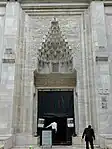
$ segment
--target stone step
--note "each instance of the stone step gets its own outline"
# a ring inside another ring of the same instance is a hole
[[[84,145],[85,144],[84,139],[82,142],[81,140],[81,136],[76,136],[78,137],[72,137],[72,143],[74,146],[77,145]]]
[[[64,147],[60,146],[56,147],[56,146],[51,147],[54,149],[82,149],[86,147],[80,146],[75,147],[77,146],[74,147],[72,145],[71,147],[63,146]],[[14,149],[29,149],[29,147],[23,147],[25,146],[19,147],[15,146],[17,147],[11,148]],[[41,149],[41,147],[35,147],[32,149]]]
[[[54,146],[51,148],[56,149],[85,149],[85,145],[77,145],[73,146]],[[29,147],[27,146],[17,146],[15,147],[11,149],[29,149]],[[41,149],[41,147],[35,147],[32,149]],[[95,149],[101,149],[97,146],[95,146]]]

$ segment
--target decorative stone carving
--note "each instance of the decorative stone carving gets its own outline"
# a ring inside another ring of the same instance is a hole
[[[39,57],[39,68],[41,68],[40,70],[45,67],[45,63],[50,64],[49,62],[51,62],[52,68],[55,68],[52,66],[56,66],[58,63],[58,65],[60,68],[60,63],[58,62],[64,63],[61,65],[63,65],[67,64],[68,66],[68,71],[71,71],[72,69],[72,50],[64,36],[61,31],[59,25],[59,24],[55,17],[54,19],[51,23],[51,26],[49,30],[47,35],[45,37],[42,42],[42,44],[38,51]],[[58,68],[55,70],[59,70],[60,69]]]
[[[15,62],[15,53],[11,50],[13,49],[9,48],[5,50],[4,56],[2,60],[3,63],[10,63],[14,64]]]
[[[15,59],[2,59],[2,62],[5,63],[12,63],[10,64],[15,63]]]
[[[97,90],[99,92],[97,93],[101,95],[105,95],[109,94],[109,89],[105,89],[102,88]]]
[[[108,57],[98,57],[97,55],[96,60],[97,62],[100,61],[104,62],[102,61],[108,61]]]
[[[106,96],[102,96],[101,99],[102,109],[107,109],[108,108],[107,105],[107,97]]]

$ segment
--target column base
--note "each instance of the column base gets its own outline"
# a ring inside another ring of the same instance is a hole
[[[17,133],[19,134],[15,134],[15,142],[16,146],[24,146],[37,145],[38,139],[38,138],[33,136],[33,135],[26,133]]]
[[[5,149],[7,149],[11,148],[15,146],[15,135],[9,134],[5,135],[0,135],[0,145],[3,145]]]

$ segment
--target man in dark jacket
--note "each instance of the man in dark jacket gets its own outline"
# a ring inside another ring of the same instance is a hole
[[[94,139],[95,141],[95,136],[94,131],[91,127],[91,125],[89,125],[88,128],[85,128],[82,136],[82,140],[85,136],[86,148],[87,149],[89,149],[89,142],[91,146],[91,149],[94,149],[93,140]]]

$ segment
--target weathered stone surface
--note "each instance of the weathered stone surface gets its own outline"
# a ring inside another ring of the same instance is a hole
[[[12,131],[12,123],[13,115],[12,117],[13,109],[13,98],[14,92],[15,68],[15,61],[12,65],[12,63],[4,63],[2,61],[1,78],[1,83],[0,85],[2,89],[2,86],[4,90],[0,90],[0,94],[1,98],[0,105],[1,105],[3,109],[2,108],[3,114],[5,111],[5,115],[6,119],[5,121],[0,121],[1,125],[5,128],[4,129],[0,131],[1,133],[10,134]],[[1,55],[1,60],[3,60],[5,58],[5,60],[4,62],[6,62],[9,57],[10,56],[6,57],[4,57],[5,51],[6,53],[6,48],[11,48],[14,53],[16,54],[16,50],[17,42],[16,42],[18,34],[18,14],[20,5],[17,3],[7,3],[5,15],[4,26],[5,24],[3,31],[4,29],[4,34],[3,38],[4,40]],[[3,118],[3,115],[1,111],[0,117]],[[9,107],[5,109],[5,106]],[[17,13],[13,13],[15,12],[15,9]],[[4,91],[5,95],[3,95],[3,93]],[[4,102],[1,101],[5,100],[4,101]],[[7,103],[8,105],[5,104]]]
[[[48,36],[50,32],[52,30],[52,33],[58,29],[49,30],[52,21],[54,17],[53,12],[58,21],[60,28],[57,35],[59,45],[62,38],[59,37],[63,36],[65,46],[61,47],[66,49],[66,52],[61,53],[65,59],[65,53],[72,49],[71,58],[72,56],[72,65],[71,69],[74,73],[75,69],[78,74],[72,78],[73,80],[77,76],[77,83],[74,87],[74,108],[76,120],[76,128],[77,134],[81,134],[85,126],[89,124],[92,124],[98,134],[108,134],[112,133],[112,115],[112,101],[111,103],[112,93],[111,91],[112,87],[112,70],[111,66],[112,62],[112,56],[111,52],[112,42],[112,22],[111,9],[106,7],[104,9],[104,3],[99,1],[94,1],[90,3],[89,8],[83,9],[78,9],[68,8],[64,9],[62,5],[56,10],[52,9],[50,5],[47,3],[44,9],[41,5],[37,12],[33,9],[25,11],[20,7],[24,5],[17,2],[7,2],[6,7],[0,7],[0,38],[1,36],[0,45],[0,100],[0,133],[4,134],[13,132],[20,133],[20,136],[16,137],[18,146],[20,143],[22,138],[26,139],[28,134],[36,133],[37,121],[38,90],[34,87],[34,71],[40,69],[40,65],[38,60],[42,59],[41,55],[44,55],[44,59],[48,53],[49,54],[49,67],[46,63],[41,69],[40,73],[52,73],[51,59],[52,61],[55,57],[55,45],[51,46],[52,50],[49,51],[49,43],[44,41],[50,39],[50,43],[55,38],[46,38],[43,36]],[[62,77],[61,81],[57,83],[57,88],[62,86],[58,84],[63,84],[67,88],[71,83],[75,84],[75,79],[67,84]],[[67,65],[63,69],[60,64],[59,71],[60,73],[69,72]],[[52,77],[50,84],[49,87],[53,87],[54,81]],[[38,51],[42,49],[42,45],[46,46],[43,51]],[[31,136],[30,137],[30,142],[34,141]],[[42,88],[46,87],[40,83]],[[65,48],[68,44],[70,48]],[[3,117],[2,111],[5,113]],[[53,59],[50,56],[53,55]],[[24,138],[24,134],[27,133]],[[28,4],[26,4],[28,8]]]
[[[99,132],[101,134],[108,133],[108,128],[109,122],[104,120],[107,115],[108,107],[107,105],[107,109],[103,108],[102,104],[105,104],[103,103],[102,102],[105,97],[107,103],[104,103],[108,105],[108,99],[109,101],[110,95],[109,91],[110,89],[110,82],[109,67],[108,54],[107,43],[106,30],[105,17],[104,6],[103,2],[92,2],[90,7],[91,9],[91,16],[92,40],[92,44],[93,58],[93,62],[94,72],[93,70],[94,75],[92,76],[95,83],[93,87],[94,97],[93,107],[94,106],[93,110],[93,114],[95,110],[96,112],[97,110],[96,115],[92,114],[94,119],[95,122],[96,120],[96,128]],[[98,62],[97,59],[97,55],[98,57]],[[107,91],[107,92],[104,91],[108,90]],[[104,57],[106,58],[101,58]],[[103,116],[102,114],[103,111]],[[102,93],[101,91],[102,89]]]
[[[35,81],[35,86],[38,87],[52,87],[50,88],[55,87],[59,87],[59,86],[63,88],[63,87],[67,86],[68,87],[73,87],[73,89],[76,85],[76,80],[75,75],[77,74],[73,73],[69,73],[65,74],[58,73],[54,74],[52,73],[50,74],[37,74]]]

